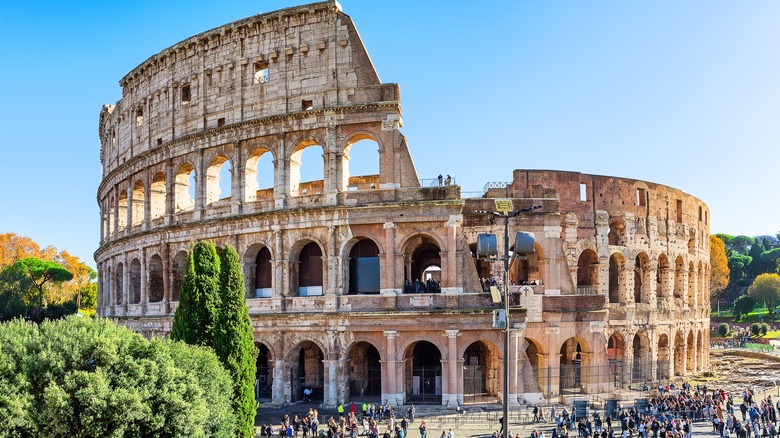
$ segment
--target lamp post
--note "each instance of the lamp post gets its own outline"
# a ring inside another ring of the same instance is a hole
[[[503,438],[508,438],[508,427],[509,359],[509,286],[508,273],[511,257],[509,249],[509,238],[508,227],[509,219],[543,207],[540,205],[514,210],[510,199],[495,199],[496,211],[475,210],[475,213],[487,214],[504,219],[504,255],[499,258],[503,260],[503,293],[504,315],[503,324],[498,325],[504,333],[503,359],[503,398],[502,402],[503,414],[502,424]],[[530,244],[530,250],[522,250],[515,244],[515,253],[526,254],[533,254],[533,235],[528,233],[521,233],[526,236],[525,244]],[[488,234],[492,237],[493,246],[495,244],[495,235]],[[481,256],[478,241],[477,257]],[[520,232],[515,242],[520,242]],[[493,248],[494,254],[497,255],[497,251]],[[483,255],[489,255],[488,251]]]

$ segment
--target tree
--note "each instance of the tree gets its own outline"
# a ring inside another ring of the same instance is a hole
[[[751,334],[755,336],[759,336],[761,331],[761,324],[756,322],[757,323],[752,323],[750,327]]]
[[[748,289],[748,294],[756,303],[765,303],[770,313],[774,313],[776,305],[780,300],[780,275],[773,273],[766,273],[760,275],[756,278]]]
[[[729,278],[730,272],[728,264],[728,259],[726,255],[725,246],[724,242],[715,235],[710,235],[710,263],[711,267],[710,290],[710,298],[717,299],[719,293],[726,288],[729,282]]]
[[[2,233],[0,236],[0,268],[10,266],[15,262],[23,258],[36,257],[40,257],[41,250],[39,245],[29,237],[21,236],[14,233]]]
[[[207,349],[161,339],[149,340],[109,320],[70,317],[63,320],[43,322],[40,326],[19,320],[0,324],[0,436],[51,436],[55,437],[114,436],[154,436],[235,437],[235,420],[230,405],[231,379],[213,353]]]
[[[9,269],[17,273],[28,280],[33,287],[37,290],[38,296],[38,312],[37,319],[39,323],[42,319],[43,311],[44,286],[48,283],[57,283],[71,280],[74,275],[57,263],[46,261],[36,258],[23,258],[15,262]]]
[[[215,246],[209,240],[195,244],[188,254],[187,268],[182,283],[179,304],[175,313],[171,333],[171,339],[180,340],[192,345],[199,345],[212,346],[215,321],[220,300],[219,293],[219,281],[220,265]]]
[[[749,278],[749,266],[753,260],[750,256],[732,252],[728,259],[728,266],[730,270],[730,284],[738,284],[743,283]]]
[[[737,299],[734,304],[734,312],[738,319],[741,315],[745,315],[749,313],[754,309],[756,304],[754,299],[748,295],[744,295]]]
[[[725,337],[729,334],[730,330],[730,326],[726,323],[721,323],[718,327],[718,333],[721,337]]]
[[[254,344],[253,331],[245,298],[245,283],[238,254],[232,246],[228,245],[220,253],[220,294],[221,300],[214,332],[214,348],[218,357],[233,378],[233,406],[238,422],[239,436],[250,437],[254,436],[254,420],[257,411],[254,397],[255,363],[258,351]]]

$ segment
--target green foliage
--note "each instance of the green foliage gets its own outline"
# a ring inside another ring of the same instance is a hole
[[[743,315],[747,314],[754,309],[756,304],[754,299],[748,295],[744,295],[737,299],[734,304],[734,310],[735,314]]]
[[[757,303],[766,303],[769,313],[774,313],[776,305],[780,302],[780,275],[773,273],[766,273],[757,276],[751,285],[748,289],[748,295],[754,299]]]
[[[49,284],[56,284],[71,280],[73,276],[69,271],[57,263],[34,258],[22,258],[2,270],[0,274],[0,321],[21,317],[33,314],[35,320],[39,321],[43,318],[60,318],[75,311],[71,311],[72,306],[66,303],[59,305],[51,305],[51,309],[43,308],[44,294],[44,287]],[[37,305],[37,309],[30,311]]]
[[[735,284],[749,277],[749,266],[752,261],[752,257],[737,253],[731,253],[728,258],[728,265],[730,272],[730,282]]]
[[[230,437],[235,435],[234,420],[228,396],[231,386],[230,379],[214,354],[205,349],[159,339],[149,341],[127,329],[107,320],[70,317],[66,319],[36,325],[18,320],[0,325],[0,436],[48,436],[52,437],[95,436],[117,437],[130,436],[159,436]]]
[[[760,331],[760,335],[763,336],[764,336],[768,333],[770,328],[768,324],[766,323],[761,323]]]
[[[213,331],[220,299],[219,294],[219,277],[220,267],[219,258],[212,242],[206,241],[196,243],[188,254],[187,268],[182,283],[179,305],[174,316],[171,334],[171,339],[180,340],[192,345],[213,345]]]
[[[232,376],[234,385],[233,394],[233,406],[238,422],[239,436],[250,437],[254,436],[254,420],[256,413],[256,403],[254,397],[255,363],[257,355],[257,349],[254,344],[253,331],[245,298],[245,284],[239,257],[233,247],[228,245],[223,250],[220,256],[221,264],[220,274],[221,298],[217,321],[214,332],[214,349],[223,364]]]
[[[718,334],[722,337],[726,337],[730,332],[730,328],[729,324],[725,323],[721,323],[718,327]]]
[[[96,309],[97,301],[97,295],[98,287],[97,283],[90,283],[81,289],[81,296],[80,309],[89,309],[93,310]]]
[[[759,336],[761,331],[761,323],[756,323],[758,322],[751,324],[750,328],[751,334],[755,336]]]

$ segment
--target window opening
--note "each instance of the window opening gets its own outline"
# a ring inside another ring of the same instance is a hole
[[[306,111],[314,109],[313,108],[313,101],[311,100],[302,100],[302,109]]]
[[[224,117],[217,119],[217,127],[223,127],[225,124],[225,119]]]
[[[253,84],[260,84],[267,83],[269,79],[268,64],[266,61],[259,61],[254,64],[254,69]]]
[[[143,125],[144,119],[143,114],[143,110],[139,108],[139,109],[136,110],[136,127],[140,127]]]
[[[587,201],[587,184],[583,183],[580,183],[580,201]]]
[[[682,219],[683,213],[682,209],[683,207],[683,201],[678,199],[676,202],[676,220],[678,223],[682,223]]]
[[[637,205],[640,206],[646,206],[647,200],[646,190],[643,188],[638,188],[637,191]]]
[[[191,89],[189,84],[186,84],[181,87],[181,102],[184,103],[189,103],[191,100]]]

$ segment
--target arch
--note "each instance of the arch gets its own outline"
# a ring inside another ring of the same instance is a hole
[[[272,397],[273,379],[273,370],[272,368],[273,360],[271,352],[265,343],[261,342],[255,342],[255,345],[258,349],[258,355],[256,361],[256,374],[255,397],[257,401],[270,401]]]
[[[525,352],[527,358],[536,382],[538,386],[538,391],[541,392],[541,390],[544,386],[544,382],[549,378],[546,374],[546,367],[544,351],[541,343],[531,338],[524,338],[527,344]]]
[[[373,134],[364,132],[360,132],[349,137],[345,145],[342,156],[343,179],[340,183],[340,191],[346,191],[372,189],[380,188],[380,161],[379,152],[380,146]]]
[[[114,304],[119,305],[123,304],[124,274],[124,267],[122,262],[118,263],[114,272],[114,285],[115,283],[114,292]]]
[[[594,251],[590,249],[586,249],[579,255],[577,265],[577,290],[578,294],[594,294],[598,283],[598,257]]]
[[[141,302],[141,264],[138,258],[135,258],[130,262],[129,275],[128,293],[129,299],[129,304],[137,304]]]
[[[210,162],[206,170],[205,193],[206,205],[212,205],[219,201],[229,200],[232,196],[232,165],[228,157],[221,155],[216,155]]]
[[[649,268],[650,260],[648,255],[644,252],[640,252],[635,258],[634,275],[634,299],[635,303],[650,303],[650,272]]]
[[[193,195],[195,187],[194,188],[194,183],[197,179],[195,167],[191,164],[186,162],[179,166],[175,174],[175,188],[174,192],[175,210],[177,212],[182,212],[194,210],[195,201]]]
[[[273,199],[275,177],[273,152],[265,147],[258,147],[250,151],[246,162],[244,180],[244,184],[245,202],[252,202],[261,199]]]
[[[534,253],[526,255],[518,256],[513,257],[510,263],[509,276],[510,284],[526,284],[541,285],[545,276],[544,257],[544,250],[538,242],[534,242]],[[514,243],[510,248],[510,252],[514,252]]]
[[[613,362],[618,362],[622,363],[625,358],[625,353],[626,347],[625,340],[622,334],[618,332],[615,332],[608,338],[607,343],[607,357],[608,361]]]
[[[685,290],[685,281],[684,277],[685,273],[685,263],[682,257],[678,256],[675,260],[674,282],[673,297],[681,304]]]
[[[585,377],[585,369],[583,366],[583,353],[586,353],[588,349],[587,344],[584,340],[576,337],[568,338],[561,346],[560,351],[560,380],[559,385],[561,394],[568,393],[580,393],[584,392],[584,385],[587,383]]]
[[[621,246],[625,244],[626,228],[624,219],[621,216],[612,218],[608,232],[608,244],[614,246]]]
[[[425,404],[441,404],[442,388],[442,357],[441,350],[434,344],[428,341],[420,340],[409,345],[405,350],[404,358],[405,366],[407,402]]]
[[[142,224],[145,219],[145,187],[143,181],[137,180],[134,184],[132,194],[132,209],[131,226],[137,226]]]
[[[163,268],[162,258],[156,254],[149,259],[148,270],[148,298],[150,303],[159,302],[163,301],[164,293]]]
[[[404,279],[413,285],[411,292],[436,292],[440,291],[440,271],[434,271],[430,268],[441,268],[442,264],[441,257],[441,247],[438,241],[430,235],[424,234],[417,234],[408,238],[403,247],[404,263]],[[429,283],[424,275],[426,271],[432,275]]]
[[[668,276],[669,262],[667,256],[664,254],[660,254],[658,260],[657,269],[656,292],[656,297],[659,305],[668,292]]]
[[[685,359],[685,350],[683,340],[683,335],[678,331],[675,336],[674,343],[674,376],[680,376],[684,375],[685,371],[685,367],[684,363]]]
[[[254,262],[255,267],[254,274],[254,298],[272,298],[273,283],[272,254],[267,246],[263,246],[257,253]]]
[[[348,353],[348,391],[347,400],[360,401],[381,401],[382,389],[382,376],[379,350],[375,346],[368,342],[364,341],[359,341],[350,346]]]
[[[491,371],[500,369],[501,361],[501,355],[496,347],[493,343],[482,341],[475,341],[468,345],[463,354],[463,392],[464,402],[480,403],[491,402],[495,402],[500,392],[499,386],[499,379],[490,376],[493,374]]]
[[[183,279],[187,269],[188,259],[188,252],[183,250],[176,253],[172,264],[172,268],[171,297],[171,301],[179,301]]]
[[[646,333],[639,331],[634,335],[632,343],[633,358],[632,359],[632,381],[635,383],[642,383],[652,381],[650,364],[651,360],[650,342]]]
[[[117,230],[121,231],[125,230],[127,225],[128,205],[128,195],[127,190],[123,189],[119,195],[118,201]]]
[[[291,269],[292,290],[297,292],[297,296],[321,296],[323,293],[323,276],[324,266],[323,253],[322,249],[318,243],[313,241],[308,241],[297,254],[292,254],[298,263],[293,263]]]
[[[325,150],[321,143],[313,140],[307,140],[297,144],[290,155],[289,168],[289,177],[290,195],[295,196],[310,195],[324,192],[324,185],[325,165],[323,156]],[[308,162],[304,167],[304,161]],[[316,157],[319,153],[319,159]]]
[[[688,374],[692,374],[695,370],[695,364],[696,354],[695,347],[696,349],[696,344],[693,330],[690,330],[687,337],[686,346],[686,365],[685,369]]]
[[[361,238],[351,247],[349,255],[349,273],[348,290],[350,295],[355,294],[378,294],[380,291],[380,265],[379,248],[373,240],[369,238]]]
[[[610,256],[609,263],[609,282],[608,286],[609,296],[609,303],[626,303],[626,266],[625,259],[621,253],[614,253]]]
[[[657,380],[662,381],[667,380],[671,378],[670,371],[670,348],[669,339],[666,334],[660,334],[658,341],[657,375]]]
[[[153,176],[149,191],[150,201],[150,219],[152,220],[160,218],[164,216],[166,211],[167,194],[166,183],[166,175],[162,172],[158,172]]]
[[[303,392],[306,387],[312,389],[312,401],[322,401],[324,392],[324,356],[323,351],[318,344],[312,341],[303,341],[296,346],[290,353],[288,357],[289,370],[290,394],[289,401],[294,402],[299,401],[303,399]]]

